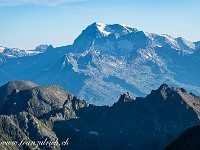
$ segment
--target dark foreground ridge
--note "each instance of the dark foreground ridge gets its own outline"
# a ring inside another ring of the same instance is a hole
[[[116,103],[111,106],[97,106],[75,97],[71,93],[56,85],[46,86],[39,86],[28,81],[14,81],[0,87],[0,142],[7,141],[15,141],[19,142],[23,140],[33,142],[49,140],[61,143],[67,140],[67,144],[63,145],[51,145],[47,146],[39,145],[38,149],[66,149],[75,150],[79,149],[96,150],[125,149],[144,150],[148,149],[153,150],[160,150],[165,148],[185,130],[200,123],[198,116],[200,112],[199,106],[200,98],[180,88],[172,88],[165,84],[161,85],[157,90],[154,90],[144,98],[140,98],[132,99],[128,93],[122,95]],[[15,144],[0,144],[0,149],[30,149],[37,146],[25,144],[20,146]]]
[[[182,133],[180,137],[179,137],[168,146],[165,150],[172,150],[176,149],[185,150],[191,150],[189,149],[195,150],[199,150],[200,146],[200,126],[198,125],[199,126],[195,126],[188,129]]]
[[[165,150],[177,150],[175,149],[180,150],[199,150],[200,148],[200,126],[198,125],[199,126],[195,126],[188,129],[181,134],[181,136],[171,143]]]

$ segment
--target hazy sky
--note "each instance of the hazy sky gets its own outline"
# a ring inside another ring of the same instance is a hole
[[[15,47],[23,49],[34,49],[37,45],[44,44],[51,44],[54,46],[62,46],[73,43],[73,41],[81,32],[81,31],[94,22],[100,22],[109,24],[118,23],[131,25],[139,30],[143,30],[149,32],[158,33],[160,34],[165,33],[175,37],[181,36],[190,41],[200,41],[200,0],[0,0],[0,45],[11,48]]]

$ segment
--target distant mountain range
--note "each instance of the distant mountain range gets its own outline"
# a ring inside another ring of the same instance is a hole
[[[51,46],[46,47],[41,51],[36,49],[31,57],[29,51],[28,51],[15,55],[15,50],[10,50],[6,51],[1,49],[0,57],[1,61],[0,66],[0,84],[2,85],[11,80],[29,80],[41,85],[57,84],[72,92],[77,96],[90,102],[101,105],[112,105],[121,94],[128,91],[133,97],[140,96],[144,96],[151,91],[163,83],[167,83],[172,86],[179,87],[183,87],[200,96],[200,82],[199,78],[200,74],[199,68],[200,60],[200,42],[192,42],[188,41],[183,38],[174,38],[166,34],[162,35],[140,31],[130,26],[121,24],[113,24],[113,25],[98,23],[94,23],[89,26],[77,37],[72,45],[54,48]]]
[[[150,91],[152,92],[144,98],[139,97],[134,100],[128,93],[121,95],[118,101],[111,106],[97,106],[75,97],[71,93],[56,85],[46,86],[39,86],[29,81],[12,81],[0,87],[0,141],[15,141],[19,143],[23,140],[31,142],[35,141],[44,141],[45,139],[54,141],[58,140],[59,143],[68,139],[68,145],[46,146],[39,145],[38,149],[70,149],[75,150],[79,149],[96,150],[124,149],[143,150],[160,150],[165,148],[185,130],[193,126],[200,124],[199,116],[200,112],[199,106],[200,98],[194,95],[189,93],[183,88],[172,88],[163,83],[157,90]],[[15,144],[11,145],[1,144],[0,149],[32,149],[36,147],[35,145],[29,145],[25,144],[21,146]]]
[[[31,56],[39,54],[45,52],[45,51],[48,47],[48,45],[41,45],[37,46],[35,50],[23,50],[16,48],[8,48],[1,46],[0,47],[0,62],[2,62],[6,61],[6,58],[16,58],[28,56]]]

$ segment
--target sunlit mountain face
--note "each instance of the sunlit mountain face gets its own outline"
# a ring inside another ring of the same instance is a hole
[[[1,58],[0,73],[0,84],[4,84],[9,81],[22,79],[29,80],[41,85],[57,84],[72,92],[77,96],[90,102],[100,105],[112,105],[121,94],[128,91],[132,97],[140,96],[144,96],[153,89],[157,88],[160,84],[165,83],[177,87],[184,87],[189,91],[199,95],[200,93],[200,80],[198,79],[200,75],[199,68],[200,58],[199,60],[200,46],[199,42],[190,42],[181,37],[177,38],[174,38],[169,35],[162,35],[140,31],[130,26],[122,24],[112,24],[94,23],[89,26],[77,37],[72,45],[55,48],[51,46],[46,47],[40,51],[36,49],[34,55],[27,55],[19,51],[19,55],[14,55],[16,51],[11,49],[7,50],[1,47],[0,60]],[[16,57],[7,57],[11,54]],[[4,53],[7,52],[7,56]]]

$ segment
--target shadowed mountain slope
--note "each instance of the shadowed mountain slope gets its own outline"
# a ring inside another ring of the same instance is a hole
[[[120,97],[118,101],[111,106],[99,106],[90,104],[83,100],[77,98],[62,88],[56,85],[46,86],[39,86],[27,81],[14,81],[8,83],[0,88],[1,96],[4,97],[0,99],[1,105],[0,122],[1,141],[10,140],[15,140],[19,142],[23,139],[30,141],[38,141],[47,139],[60,142],[65,141],[69,138],[68,145],[58,145],[54,148],[53,146],[39,146],[40,149],[46,148],[51,149],[70,149],[74,150],[79,149],[126,149],[146,149],[159,150],[163,149],[176,138],[185,130],[200,123],[198,116],[199,112],[199,102],[200,98],[192,94],[181,88],[171,88],[166,84],[162,84],[157,90],[153,90],[146,98],[139,97],[133,100],[128,92]],[[24,145],[20,148],[25,149],[31,146],[30,145]],[[9,147],[5,145],[1,145],[2,148],[9,149]],[[12,145],[14,149],[18,149],[17,145]]]

